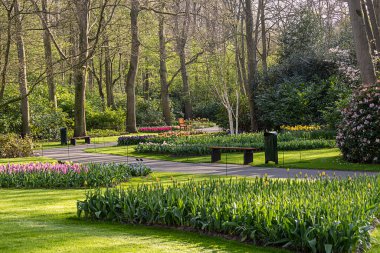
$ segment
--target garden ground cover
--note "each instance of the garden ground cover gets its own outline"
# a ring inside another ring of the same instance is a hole
[[[85,190],[38,190],[0,189],[0,252],[127,252],[174,252],[242,252],[275,253],[288,252],[280,249],[260,248],[246,244],[217,237],[212,237],[201,234],[173,229],[135,225],[123,225],[111,223],[85,221],[76,217],[76,200],[84,198]],[[146,178],[136,178],[123,185],[135,185],[139,183],[149,183],[158,181],[169,182],[173,179],[186,181],[190,178],[200,181],[206,177],[178,174],[154,173],[152,177]]]
[[[254,161],[251,166],[270,167],[312,169],[339,170],[377,171],[380,171],[380,164],[362,164],[350,163],[343,160],[339,149],[335,148],[331,148],[327,149],[317,149],[297,151],[279,151],[279,163],[277,166],[272,162],[266,165],[264,152],[254,153]],[[135,152],[135,146],[128,146],[128,155],[131,156],[150,159],[162,160],[179,162],[200,163],[210,163],[210,155],[194,156],[178,156],[178,157],[165,154],[145,153],[139,153]],[[85,149],[86,152],[110,154],[126,156],[127,152],[127,148],[124,146],[115,146],[111,147],[108,147],[92,149]],[[243,153],[227,153],[227,163],[234,164],[243,164]],[[222,159],[219,163],[225,163],[225,158],[226,154],[222,154]]]
[[[28,157],[10,158],[0,158],[0,164],[15,163],[22,163],[39,162],[57,162],[55,161],[57,160],[46,157],[40,156],[36,157],[38,156],[34,157]]]

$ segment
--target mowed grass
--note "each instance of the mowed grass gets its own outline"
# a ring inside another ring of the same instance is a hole
[[[328,149],[319,149],[296,151],[279,151],[279,163],[277,166],[272,162],[265,164],[265,156],[264,152],[254,153],[254,160],[251,166],[268,167],[295,168],[308,169],[335,170],[341,170],[374,171],[380,171],[380,164],[364,164],[350,163],[343,160],[339,149],[335,148],[330,148]],[[210,155],[202,156],[175,156],[164,154],[140,153],[135,152],[134,146],[129,146],[127,151],[127,146],[114,146],[110,147],[102,147],[86,149],[86,152],[110,154],[125,156],[127,155],[142,158],[180,162],[197,163],[210,163]],[[223,153],[221,163],[239,164],[243,164],[243,153]]]
[[[45,189],[35,190],[7,189],[0,189],[0,252],[145,252],[244,252],[273,253],[288,252],[280,249],[263,248],[218,237],[201,234],[194,232],[188,232],[177,229],[151,227],[140,225],[124,225],[116,223],[95,222],[76,218],[76,201],[84,199],[85,189],[71,190],[49,190]],[[134,179],[122,186],[132,186],[139,183],[148,183],[157,181],[170,182],[172,178],[181,181],[194,177],[190,175],[154,173],[151,177]],[[207,177],[195,176],[195,180],[201,180]]]
[[[60,141],[41,141],[39,142],[35,142],[34,145],[34,150],[39,151],[47,149],[58,148],[66,147],[61,145]],[[119,135],[117,136],[97,137],[91,137],[91,144],[100,144],[113,142],[117,142]],[[131,134],[126,134],[122,136],[129,136],[150,135],[158,135],[155,133],[135,133]],[[77,145],[85,144],[85,143],[84,139],[81,139],[77,140]],[[70,138],[68,138],[68,142],[70,142]]]
[[[0,164],[17,163],[22,163],[39,162],[57,162],[55,161],[57,160],[46,157],[38,156],[40,157],[29,157],[11,158],[0,158]]]

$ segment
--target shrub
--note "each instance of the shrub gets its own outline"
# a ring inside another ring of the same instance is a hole
[[[32,163],[28,164],[14,164],[0,165],[0,187],[33,188],[68,188],[91,187],[110,187],[126,181],[133,176],[146,176],[151,172],[150,168],[142,164],[107,163],[101,164],[90,164],[86,165],[76,164]]]
[[[98,110],[94,109],[88,110],[87,115],[86,113],[87,121],[87,125],[88,129],[109,129],[113,130],[120,131],[124,128],[125,124],[125,115],[124,111],[120,108],[116,110],[112,110],[111,108],[106,108],[105,111]]]
[[[349,161],[354,162],[376,163],[380,163],[380,84],[379,80],[377,84],[361,87],[354,95],[348,107],[342,111],[343,120],[338,129],[338,133],[336,138],[338,146],[341,150],[344,158]]]
[[[120,136],[118,139],[118,146],[129,145],[134,145],[138,144],[142,142],[146,142],[147,140],[156,137],[153,135],[142,135],[138,136]]]
[[[0,158],[7,158],[26,157],[31,156],[33,153],[33,145],[32,140],[28,137],[22,138],[18,136],[15,134],[9,134],[1,135],[0,133]]]
[[[93,219],[115,221],[123,223],[158,225],[181,227],[188,227],[208,233],[226,234],[240,237],[242,241],[249,240],[256,244],[275,246],[289,248],[299,252],[355,252],[358,248],[365,249],[370,246],[370,237],[371,223],[380,216],[379,210],[380,202],[378,195],[380,190],[379,177],[361,177],[353,179],[349,178],[345,179],[337,178],[329,179],[321,176],[316,179],[294,180],[270,180],[266,178],[244,179],[189,181],[185,183],[174,182],[170,185],[155,184],[151,185],[140,185],[135,188],[98,190],[87,192],[85,201],[78,201],[77,206],[79,217],[83,211],[85,216]]]

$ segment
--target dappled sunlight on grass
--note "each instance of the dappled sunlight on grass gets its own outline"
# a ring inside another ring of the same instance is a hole
[[[0,164],[15,163],[21,163],[38,162],[54,162],[57,160],[41,156],[35,157],[28,157],[10,158],[1,158],[0,160]]]

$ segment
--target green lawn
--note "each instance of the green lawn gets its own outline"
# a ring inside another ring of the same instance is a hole
[[[176,229],[150,227],[139,225],[124,225],[113,223],[94,222],[76,218],[76,200],[84,199],[85,190],[81,189],[75,190],[48,190],[44,189],[36,190],[6,189],[0,189],[0,252],[107,252],[238,252],[277,253],[287,251],[276,249],[255,247],[251,245],[216,237],[208,236],[192,232],[187,232]],[[146,179],[134,179],[129,183],[124,184],[125,186],[145,182],[157,181],[157,176],[161,182],[169,182],[173,176],[178,180],[189,180],[190,175],[156,173]],[[195,176],[199,180],[205,177]]]
[[[317,149],[313,150],[291,151],[279,152],[279,162],[278,166],[273,163],[265,164],[264,152],[254,153],[254,162],[250,164],[254,166],[269,167],[298,168],[317,169],[323,169],[327,170],[331,169],[338,170],[380,171],[380,165],[368,164],[357,164],[344,161],[341,156],[339,149],[335,148],[328,149]],[[196,163],[210,163],[210,155],[202,156],[176,157],[170,155],[160,154],[150,154],[136,153],[134,149],[135,146],[128,146],[128,155],[137,157],[161,160]],[[126,146],[112,146],[114,147],[95,148],[87,149],[84,151],[89,152],[120,155],[125,156],[127,155],[127,150]],[[227,162],[235,164],[243,164],[243,153],[227,153]],[[222,154],[222,163],[225,163],[226,159],[226,154]]]
[[[0,164],[15,163],[21,163],[38,162],[55,162],[56,160],[50,158],[44,157],[23,157],[19,158],[0,158]]]
[[[59,143],[61,142],[58,141],[45,141],[41,142],[36,142],[34,143],[35,147],[35,150],[47,149],[64,147]],[[94,144],[100,144],[113,142],[117,142],[119,136],[110,136],[106,137],[91,137],[91,143]],[[131,134],[126,134],[122,136],[128,136],[147,135],[158,135],[155,133],[135,133]],[[85,144],[84,139],[80,139],[82,140],[77,140],[77,145],[84,144]]]

